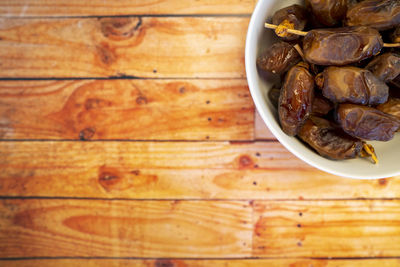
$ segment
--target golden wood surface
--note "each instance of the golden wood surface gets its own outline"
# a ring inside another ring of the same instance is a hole
[[[273,135],[264,122],[260,114],[256,111],[255,114],[254,122],[255,124],[254,129],[255,139],[260,140],[276,140],[275,136]]]
[[[236,78],[245,77],[244,59],[245,36],[249,21],[247,17],[107,17],[103,18],[78,18],[40,19],[0,19],[0,60],[3,67],[0,68],[0,77],[94,77],[125,76],[154,77],[193,77]]]
[[[341,178],[318,170],[302,162],[276,142],[254,142],[248,143],[232,142],[87,142],[0,142],[0,195],[7,196],[78,197],[152,199],[299,199],[400,198],[400,179],[391,178],[367,181]]]
[[[252,13],[256,0],[157,0],[140,0],[135,1],[129,0],[108,1],[100,0],[85,0],[84,3],[80,0],[71,0],[67,1],[53,0],[0,0],[0,16],[7,17],[20,17],[43,16],[49,17],[66,16],[110,16],[144,14],[191,14],[195,15],[202,14],[245,14],[249,15]]]
[[[246,84],[244,64],[245,35],[255,0],[184,1],[170,0],[116,1],[0,0],[0,266],[143,266],[166,267],[197,266],[383,266],[400,266],[400,185],[398,177],[365,181],[342,178],[322,172],[299,160],[278,143],[255,110]]]
[[[57,81],[0,81],[0,138],[5,139],[55,139],[94,140],[98,139],[151,140],[252,140],[254,136],[254,106],[245,80],[131,80],[79,80]]]
[[[400,265],[400,259],[343,259],[339,260],[335,259],[252,259],[227,259],[215,260],[193,259],[165,259],[143,260],[134,260],[96,259],[63,259],[51,260],[53,259],[39,260],[12,261],[3,261],[4,264],[9,267],[29,267],[33,266],[52,267],[56,266],[67,267],[79,267],[83,266],[90,267],[129,267],[133,266],[144,267],[199,267],[207,266],[224,267],[257,267],[261,266],[276,267],[286,266],[295,267],[335,267],[339,266],[350,267],[394,267]]]
[[[120,200],[108,201],[104,200],[62,199],[8,199],[0,201],[2,213],[0,219],[0,257],[97,257],[101,256],[114,257],[146,257],[153,258],[166,257],[198,258],[305,257],[323,258],[334,257],[396,257],[400,250],[400,240],[399,231],[400,217],[399,200],[383,200],[287,201],[190,201],[186,200],[160,201]]]
[[[204,201],[111,201],[83,200],[5,200],[0,202],[2,213],[0,220],[0,257],[31,257],[78,256],[137,257],[164,257],[168,255],[172,257],[226,257],[239,258],[251,255],[252,247],[252,215],[251,208],[248,202],[220,201],[216,202]]]
[[[303,201],[271,202],[254,201],[253,206],[254,210],[253,255],[260,256],[300,257],[382,257],[396,257],[400,251],[400,202],[396,200],[337,200],[333,201]]]

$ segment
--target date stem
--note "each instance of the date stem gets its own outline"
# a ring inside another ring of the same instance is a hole
[[[298,53],[301,57],[304,62],[307,62],[304,56],[304,54],[301,48],[297,43],[295,46],[294,44],[294,47]]]
[[[375,151],[373,147],[371,146],[373,145],[367,144],[363,144],[363,148],[366,153],[371,156],[371,157],[375,164],[378,164],[379,162],[375,153]]]
[[[264,26],[269,29],[274,29],[276,32],[278,36],[283,37],[287,36],[287,33],[295,34],[298,35],[303,36],[307,35],[308,32],[292,29],[288,27],[287,28],[284,24],[280,24],[279,26],[273,24],[267,23],[265,23]],[[400,43],[385,43],[384,42],[383,47],[400,47]]]
[[[278,32],[282,32],[284,27],[285,28],[286,28],[284,32],[290,33],[298,35],[304,36],[308,33],[306,32],[288,28],[289,27],[285,27],[284,24],[280,24],[279,26],[273,24],[267,23],[264,24],[265,28],[277,30],[278,26],[279,27]],[[277,33],[278,35],[279,36],[284,37],[286,36],[282,36]]]

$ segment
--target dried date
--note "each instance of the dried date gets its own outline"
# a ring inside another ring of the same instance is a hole
[[[389,90],[388,86],[382,81],[373,75],[370,71],[351,66],[339,67],[330,66],[332,67],[325,68],[323,72],[317,75],[316,80],[317,86],[321,87],[323,95],[334,103],[341,103],[348,102],[357,104],[368,105],[366,104],[373,105],[380,104],[386,102],[388,98]]]
[[[388,141],[392,139],[395,132],[400,128],[400,120],[393,116],[385,113],[377,109],[369,107],[351,104],[340,104],[337,111],[337,120],[338,122],[346,133],[354,137],[366,140]]]
[[[348,135],[339,128],[327,120],[317,117],[311,116],[305,123],[298,134],[300,138],[314,149],[321,155],[328,158],[337,160],[354,158],[359,155],[364,144],[358,139]]]
[[[278,110],[280,123],[284,132],[291,136],[295,136],[299,129],[311,112],[314,95],[314,81],[313,77],[308,70],[308,64],[301,62],[290,69],[286,75],[280,94]]]
[[[378,54],[381,50],[383,46],[383,42],[380,33],[376,30],[372,28],[362,26],[360,27],[350,27],[326,29],[318,29],[309,31],[304,38],[303,45],[304,54],[307,61],[314,64],[327,66],[332,65],[340,66],[355,63]]]
[[[290,68],[298,63],[301,59],[301,57],[293,46],[287,43],[283,42],[279,42],[274,44],[260,56],[259,56],[257,60],[257,64],[258,68],[262,69],[262,70],[277,74],[282,74]]]

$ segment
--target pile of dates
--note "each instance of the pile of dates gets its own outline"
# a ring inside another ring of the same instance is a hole
[[[400,41],[400,0],[305,0],[305,7],[296,4],[279,10],[272,16],[272,23],[278,26],[275,31],[280,39],[257,58],[258,70],[272,73],[281,77],[281,84],[271,88],[268,94],[271,101],[278,109],[280,125],[287,135],[298,137],[321,155],[328,158],[338,160],[370,156],[377,162],[373,147],[365,142],[369,140],[390,141],[400,129],[400,47],[395,47]],[[303,35],[285,32],[282,28],[303,31]],[[395,45],[384,45],[385,41]]]

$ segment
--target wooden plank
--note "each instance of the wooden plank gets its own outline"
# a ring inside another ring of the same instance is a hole
[[[352,257],[398,257],[400,253],[400,201],[396,200],[371,200],[353,201],[337,200],[335,201],[320,201],[274,202],[258,201],[254,202],[254,224],[253,255],[263,257]]]
[[[12,17],[49,16],[53,17],[60,16],[100,16],[142,14],[251,14],[253,10],[256,0],[188,0],[184,1],[178,0],[138,0],[134,1],[130,0],[108,1],[98,0],[86,0],[84,4],[79,0],[37,0],[33,1],[29,0],[0,0],[0,16],[7,17]]]
[[[255,267],[259,266],[278,267],[284,266],[299,267],[335,267],[339,266],[344,267],[377,267],[375,266],[385,267],[400,266],[400,259],[348,259],[344,260],[306,259],[247,259],[233,260],[229,259],[219,260],[195,260],[189,259],[185,260],[177,259],[136,260],[102,259],[64,259],[60,260],[56,259],[34,260],[12,261],[9,260],[1,261],[6,267],[34,267],[38,266],[43,267],[52,267],[56,266],[61,267],[79,267],[83,266],[90,267],[125,267],[129,266],[148,267],[201,267],[205,266],[222,267]]]
[[[245,80],[77,80],[65,81],[0,81],[0,139],[90,139],[173,140],[252,140],[254,128],[254,107]]]
[[[0,77],[96,77],[123,76],[127,75],[145,77],[200,77],[233,78],[245,77],[244,58],[245,39],[249,18],[233,17],[124,17],[110,18],[43,19],[0,19]]]
[[[2,199],[0,203],[0,257],[6,258],[41,257],[158,257],[209,258],[278,257],[321,257],[325,258],[346,257],[400,257],[400,200],[376,200],[294,201],[257,201],[249,203],[248,201],[116,201],[92,200]]]
[[[392,178],[376,180],[365,180],[348,179],[328,174],[311,167],[298,159],[277,142],[234,143],[220,142],[12,142],[0,142],[0,196],[51,196],[113,198],[174,199],[179,198],[204,199],[300,199],[375,198],[400,198],[400,179]]]
[[[276,140],[276,138],[271,132],[268,128],[258,112],[259,111],[255,111],[255,120],[254,118],[255,126],[255,131],[254,129],[255,139],[258,140]]]
[[[100,201],[74,200],[33,200],[10,199],[0,201],[0,257],[6,258],[19,257],[105,256],[110,257],[229,257],[237,258],[250,256],[251,252],[252,227],[251,218],[252,210],[248,202],[216,201]]]

